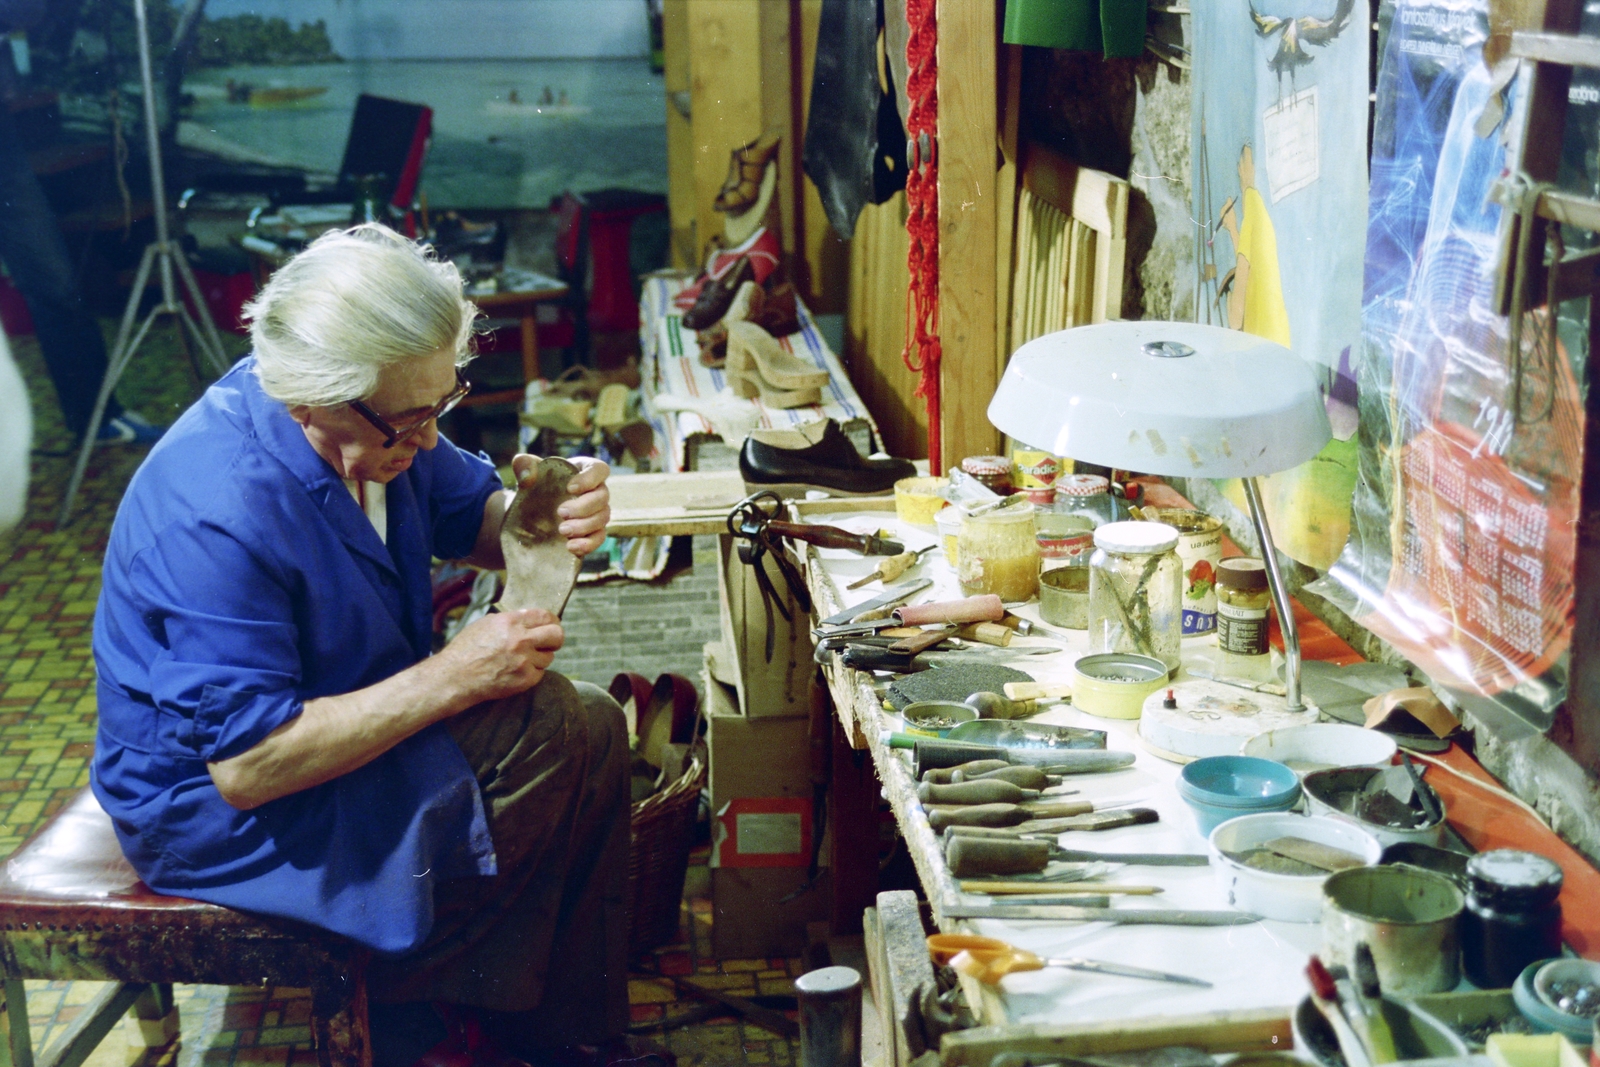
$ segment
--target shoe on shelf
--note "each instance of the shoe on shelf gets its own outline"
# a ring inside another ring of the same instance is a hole
[[[830,375],[828,370],[798,356],[784,347],[769,333],[753,323],[736,321],[726,323],[728,334],[726,361],[729,373],[756,374],[769,386],[781,390],[819,389],[829,384]]]
[[[148,445],[157,442],[162,436],[167,428],[154,425],[132,410],[124,410],[120,415],[102,421],[96,435],[96,445],[123,444]]]
[[[760,403],[767,408],[785,410],[820,405],[821,401],[820,389],[812,387],[790,390],[776,388],[765,381],[753,368],[735,370],[725,365],[724,371],[729,387],[737,397],[754,400],[759,399]]]
[[[747,281],[753,281],[755,276],[753,265],[748,257],[740,257],[731,264],[722,275],[709,278],[702,287],[693,305],[682,317],[684,327],[695,330],[707,329],[723,318],[741,286]]]
[[[754,141],[735,149],[731,154],[729,174],[714,200],[714,210],[730,214],[741,214],[757,204],[767,166],[776,155],[781,139],[779,134],[768,132]]]
[[[865,459],[832,419],[787,429],[754,429],[746,439],[740,453],[740,469],[747,488],[752,492],[764,489],[776,490],[780,495],[802,496],[807,490],[820,490],[838,495],[864,496],[891,493],[895,481],[916,475],[914,464],[904,459]]]

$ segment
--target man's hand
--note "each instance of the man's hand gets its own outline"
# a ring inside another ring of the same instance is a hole
[[[461,709],[488,700],[517,695],[538,685],[564,642],[564,632],[557,616],[539,608],[490,614],[464,627],[433,660],[462,691]]]
[[[605,482],[609,475],[609,466],[602,461],[588,457],[573,457],[569,461],[580,470],[568,487],[575,496],[561,505],[558,512],[562,520],[559,532],[568,539],[568,548],[575,555],[582,557],[597,549],[605,539],[605,530],[610,518],[609,495]],[[538,462],[538,457],[519,453],[512,460],[513,472],[519,480]]]

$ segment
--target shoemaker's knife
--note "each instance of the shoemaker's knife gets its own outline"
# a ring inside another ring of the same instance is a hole
[[[895,607],[933,585],[932,579],[921,578],[896,586],[871,599],[852,606],[822,620],[818,624],[818,628],[846,625],[865,613],[878,609]]]

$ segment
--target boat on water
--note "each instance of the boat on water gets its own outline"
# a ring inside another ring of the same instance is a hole
[[[186,84],[185,91],[199,99],[247,104],[254,108],[271,108],[288,106],[324,95],[329,89],[325,86],[297,86],[277,85],[261,87],[247,82],[239,82],[229,78],[224,86]]]

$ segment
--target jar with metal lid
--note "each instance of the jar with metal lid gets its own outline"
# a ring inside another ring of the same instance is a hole
[[[1221,560],[1216,567],[1218,674],[1256,680],[1266,680],[1271,672],[1268,638],[1270,594],[1264,561],[1252,558],[1239,557]]]
[[[1561,955],[1559,894],[1563,883],[1562,868],[1544,856],[1520,850],[1499,849],[1473,856],[1466,865],[1467,904],[1459,922],[1463,972],[1473,984],[1483,989],[1509,987],[1530,962]]]
[[[1002,496],[1010,495],[1013,491],[1012,472],[1012,463],[1006,456],[982,455],[965,457],[961,462],[961,470],[992,491]]]
[[[1096,526],[1119,520],[1126,517],[1120,513],[1116,502],[1109,492],[1110,484],[1108,478],[1098,475],[1080,473],[1058,477],[1055,486],[1056,495],[1054,510],[1068,514],[1081,515],[1092,520]]]
[[[1035,534],[1034,507],[1025,502],[976,515],[968,515],[963,518],[957,544],[957,575],[962,595],[996,594],[1005,602],[1025,601],[1037,596],[1040,567],[1040,554]]]
[[[1129,652],[1160,659],[1170,670],[1180,666],[1182,565],[1176,551],[1180,532],[1164,523],[1130,521],[1104,524],[1094,532],[1095,550],[1090,561],[1089,606],[1089,652]]]

